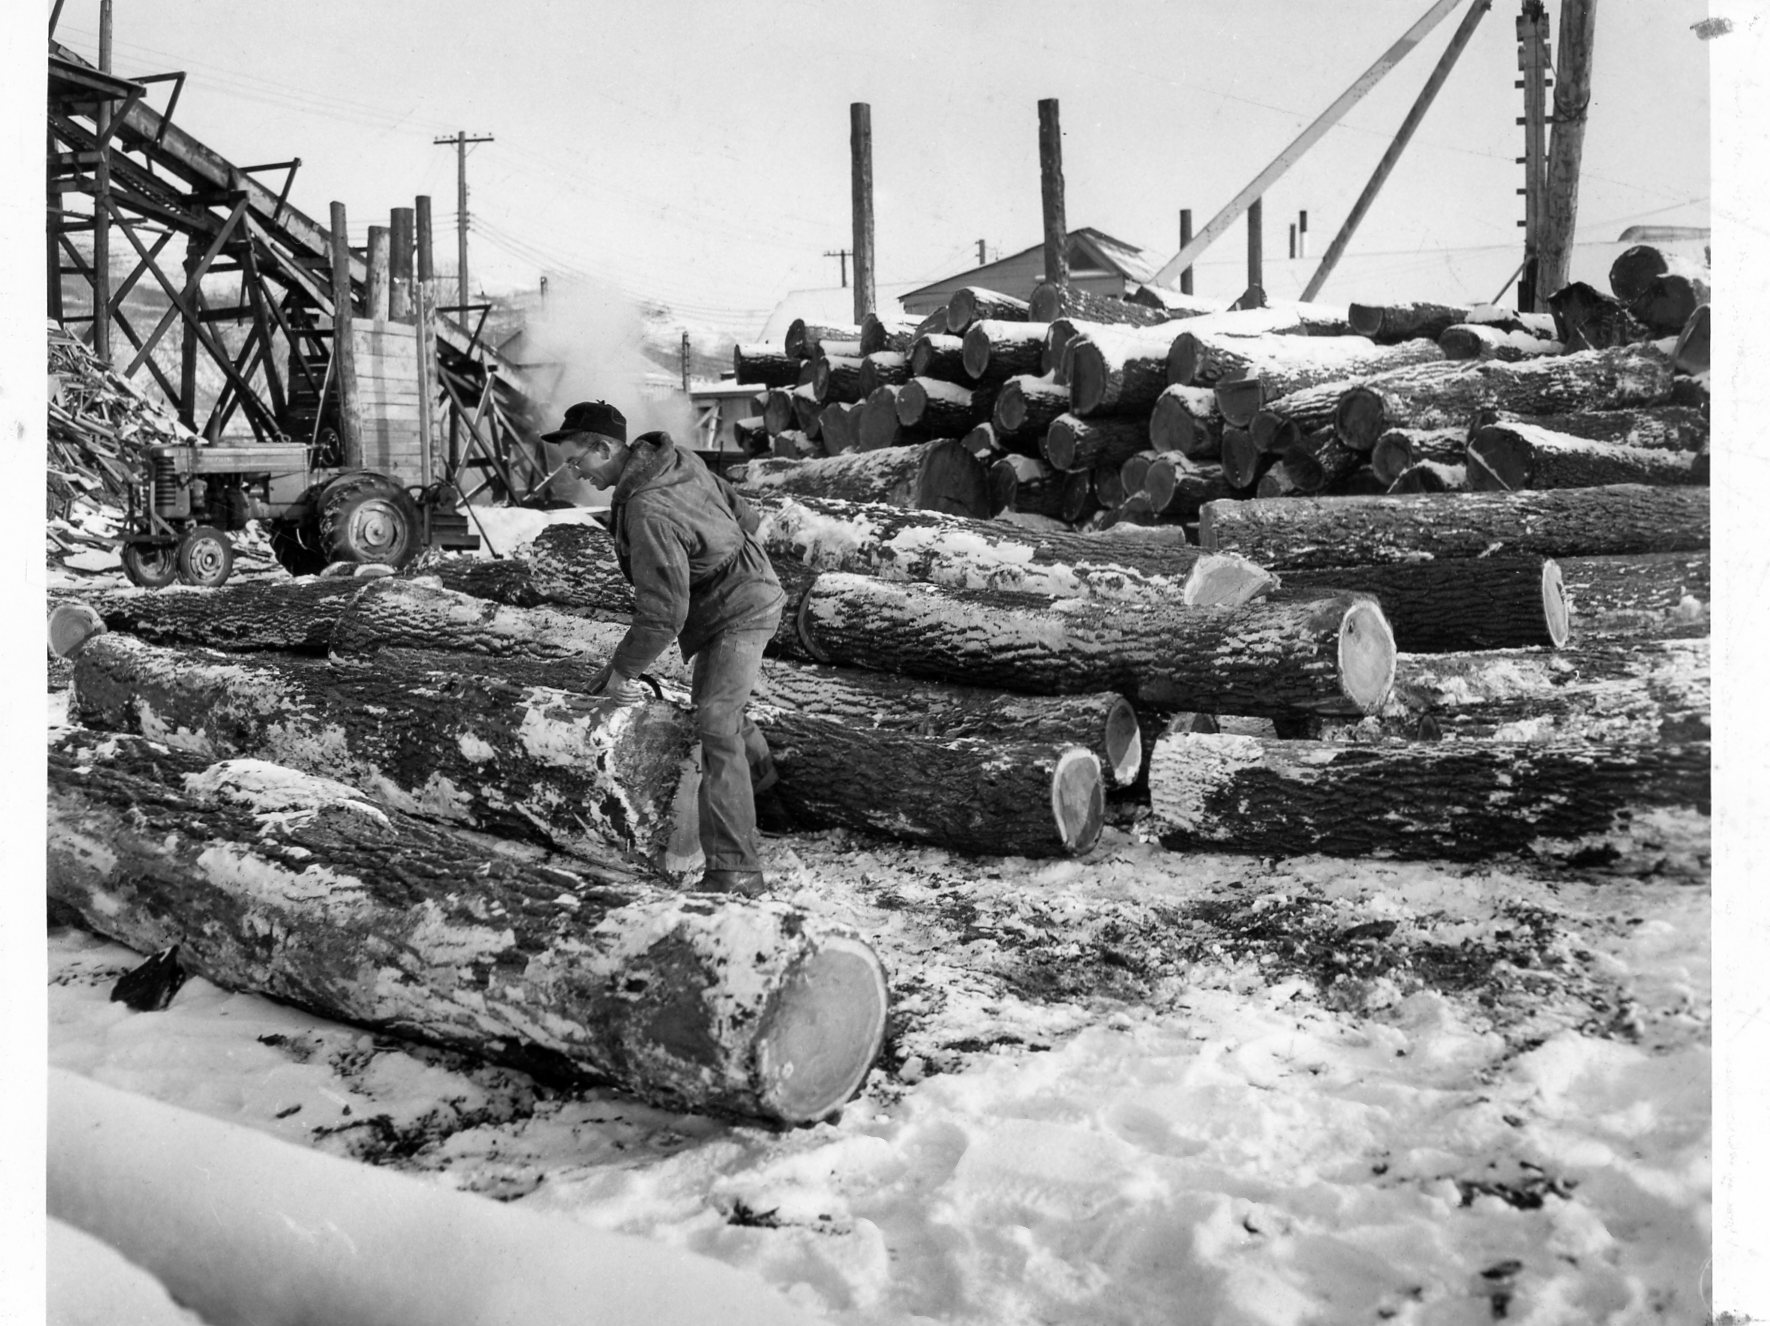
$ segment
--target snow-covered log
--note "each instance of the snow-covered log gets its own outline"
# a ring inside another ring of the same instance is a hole
[[[1100,415],[1145,415],[1168,385],[1168,361],[1172,338],[1167,324],[1137,335],[1092,334],[1072,338],[1065,352],[1069,356],[1067,373],[1072,413],[1084,418]]]
[[[1218,458],[1224,421],[1215,393],[1209,388],[1172,384],[1165,388],[1153,404],[1149,424],[1150,445],[1158,451],[1175,451],[1193,460],[1209,460]]]
[[[1383,491],[1395,495],[1418,494],[1438,494],[1468,491],[1470,487],[1466,463],[1447,463],[1431,460],[1417,460],[1403,468]]]
[[[1071,285],[1060,285],[1054,282],[1042,282],[1034,287],[1027,312],[1031,320],[1049,323],[1059,318],[1076,318],[1103,324],[1154,325],[1172,320],[1174,313],[1112,296],[1095,294]]]
[[[1144,472],[1139,490],[1148,500],[1152,513],[1188,521],[1195,520],[1206,502],[1234,497],[1234,491],[1220,465],[1209,462],[1194,462],[1177,452],[1157,453]]]
[[[992,320],[1006,322],[1029,320],[1029,305],[1027,301],[1011,295],[981,287],[963,287],[953,293],[947,304],[946,325],[948,332],[960,336],[979,320]]]
[[[913,343],[919,321],[913,318],[885,317],[870,311],[861,321],[860,346],[863,356],[886,350],[906,355]]]
[[[1329,382],[1355,381],[1365,376],[1407,366],[1441,361],[1445,355],[1431,340],[1415,339],[1382,346],[1358,337],[1308,337],[1266,335],[1254,337],[1217,336],[1185,345],[1177,344],[1171,364],[1173,373],[1210,381],[1225,420],[1245,427],[1262,407],[1295,392]]]
[[[1710,270],[1706,263],[1648,245],[1635,245],[1613,261],[1608,277],[1612,292],[1653,335],[1677,335],[1697,308],[1710,302]]]
[[[1626,484],[1592,488],[1493,493],[1466,493],[1306,498],[1208,503],[1200,517],[1200,545],[1208,551],[1234,552],[1275,570],[1419,560],[1422,556],[1467,557],[1506,554],[1554,557],[1691,550],[1709,546],[1708,490],[1697,487],[1656,487]]]
[[[881,385],[900,385],[909,378],[908,356],[904,353],[888,350],[880,350],[863,356],[858,374],[858,400],[863,399]]]
[[[477,668],[418,666],[385,651],[372,659],[319,660],[270,654],[241,655],[152,645],[126,635],[108,634],[89,643],[75,664],[69,716],[91,728],[140,734],[214,759],[252,758],[351,781],[390,807],[506,837],[536,842],[604,866],[623,859],[678,878],[700,862],[694,816],[696,732],[686,708],[654,697],[627,706],[560,687],[523,684]]]
[[[599,620],[545,607],[518,607],[447,588],[421,577],[385,579],[367,587],[333,627],[329,644],[335,653],[365,655],[387,647],[438,649],[493,655],[560,658],[590,656],[606,660],[626,631],[619,621]]]
[[[1628,346],[1533,358],[1513,363],[1495,360],[1461,361],[1414,366],[1377,375],[1344,390],[1331,419],[1345,443],[1367,452],[1385,429],[1392,426],[1439,427],[1466,424],[1478,409],[1493,408],[1527,415],[1660,404],[1671,398],[1673,369],[1669,356],[1652,347]]]
[[[988,470],[989,510],[992,515],[1007,511],[1041,515],[1060,520],[1064,506],[1066,473],[1056,470],[1043,460],[1010,452],[996,459]]]
[[[913,503],[922,450],[919,445],[897,445],[806,460],[751,460],[732,476],[737,487],[746,494],[785,493],[883,503],[907,507]]]
[[[323,654],[329,647],[334,626],[356,595],[377,582],[351,578],[304,577],[293,581],[244,582],[209,588],[174,586],[159,590],[135,588],[102,589],[84,586],[68,591],[51,591],[51,601],[77,600],[95,610],[109,630],[133,634],[155,642],[203,644],[229,650],[278,650]]]
[[[1007,378],[998,389],[992,409],[992,422],[1010,450],[1034,455],[1049,423],[1070,408],[1067,387],[1058,385],[1050,374],[1024,373]]]
[[[1631,812],[1651,807],[1710,808],[1708,744],[1518,743],[1458,740],[1349,745],[1218,734],[1168,733],[1156,740],[1149,777],[1152,814],[1167,845],[1177,848],[1211,847],[1283,855],[1319,852],[1339,856],[1389,855],[1470,860],[1532,850],[1550,840],[1580,840],[1626,830]]]
[[[765,344],[750,344],[739,342],[733,348],[734,381],[739,384],[755,384],[764,387],[788,387],[797,383],[801,360],[797,355],[790,355]]]
[[[1330,490],[1340,481],[1365,462],[1364,454],[1345,445],[1330,426],[1316,430],[1282,449],[1277,466],[1285,471],[1294,491],[1305,494],[1317,494]]]
[[[285,1142],[254,1128],[176,1107],[54,1067],[48,1073],[45,1201],[51,1221],[51,1266],[55,1266],[56,1226],[78,1228],[159,1286],[164,1315],[144,1314],[142,1298],[120,1303],[108,1274],[73,1299],[94,1304],[94,1316],[59,1315],[53,1269],[49,1319],[62,1322],[248,1322],[277,1326],[314,1322],[417,1326],[466,1321],[491,1326],[570,1321],[585,1326],[702,1326],[714,1302],[725,1326],[809,1326],[813,1320],[751,1274],[651,1238],[597,1230],[562,1214],[545,1214]]]
[[[1648,339],[1652,334],[1624,303],[1582,281],[1575,281],[1563,286],[1548,296],[1547,302],[1556,325],[1556,337],[1570,351],[1624,347]]]
[[[784,904],[678,894],[576,873],[379,804],[347,784],[251,760],[218,763],[142,739],[72,728],[53,738],[49,751],[48,896],[80,913],[90,927],[146,954],[177,943],[184,965],[225,988],[253,990],[345,1021],[522,1065],[599,1075],[648,1100],[674,1107],[798,1122],[837,1110],[862,1080],[882,1041],[886,998],[883,970],[867,945]]]
[[[1417,653],[1565,645],[1570,635],[1570,614],[1560,568],[1552,558],[1452,558],[1284,572],[1281,583],[1282,592],[1315,597],[1338,590],[1373,594],[1381,604],[1400,652]]]
[[[810,825],[848,827],[953,850],[994,855],[1048,856],[1086,852],[1097,841],[1105,809],[1104,777],[1098,756],[1081,745],[1000,737],[952,737],[858,728],[827,718],[756,704],[750,714],[765,734],[781,777],[778,793],[796,820]]]
[[[815,367],[810,393],[811,399],[820,405],[832,402],[854,403],[864,395],[861,386],[862,357],[822,353],[814,361]]]
[[[971,379],[964,366],[964,343],[961,337],[944,333],[925,333],[918,336],[909,353],[909,369],[912,377],[920,377],[967,386]]]
[[[1466,459],[1471,489],[1484,491],[1589,487],[1610,484],[1705,484],[1708,480],[1708,455],[1678,450],[1638,448],[1566,435],[1525,422],[1487,424],[1475,430],[1467,442]]]
[[[1453,360],[1494,359],[1514,361],[1537,356],[1564,353],[1566,347],[1551,337],[1541,336],[1530,330],[1506,330],[1490,324],[1467,323],[1448,327],[1436,340],[1445,359]]]
[[[792,322],[785,333],[783,348],[787,355],[803,360],[816,360],[824,341],[860,341],[861,328],[855,325],[841,324],[828,325],[811,323],[800,317]]]
[[[987,469],[974,453],[960,438],[941,438],[924,445],[916,481],[914,504],[917,509],[973,518],[987,518],[990,514]]]
[[[1709,635],[1711,604],[1710,553],[1699,551],[1604,557],[1578,557],[1561,560],[1563,582],[1572,606],[1576,640],[1610,635],[1619,639],[1691,637]]]
[[[1597,410],[1583,410],[1545,414],[1524,414],[1499,410],[1482,410],[1471,422],[1471,428],[1491,424],[1524,423],[1574,437],[1632,447],[1700,452],[1708,449],[1710,434],[1708,411],[1700,406],[1667,403],[1654,406]]]
[[[1353,303],[1348,306],[1347,317],[1353,331],[1357,334],[1385,344],[1416,338],[1435,340],[1449,326],[1470,322],[1474,307],[1466,305],[1451,306],[1417,301],[1384,305]]]
[[[970,323],[962,337],[962,364],[970,378],[977,382],[999,383],[1011,376],[1040,373],[1044,342],[1049,324],[984,318]]]
[[[1380,704],[1392,683],[1394,643],[1380,607],[1369,597],[1331,596],[1310,601],[1254,602],[1238,607],[1187,607],[1150,600],[1129,606],[1089,599],[1062,599],[827,573],[818,577],[800,605],[798,623],[804,647],[819,661],[1055,696],[1111,689],[1148,706],[1250,714],[1371,712]]]
[[[1104,466],[1116,470],[1129,456],[1149,446],[1149,431],[1147,418],[1114,417],[1108,416],[1083,419],[1071,412],[1056,417],[1048,427],[1042,445],[1043,457],[1056,469],[1066,471],[1090,470]]]
[[[1378,480],[1386,486],[1392,484],[1411,466],[1422,461],[1432,461],[1441,464],[1462,465],[1468,428],[1460,427],[1421,429],[1399,427],[1386,429],[1377,439],[1370,452],[1370,465]]]
[[[917,375],[903,383],[895,398],[898,420],[905,428],[920,428],[935,436],[959,437],[975,424],[989,419],[993,402],[993,391]]]

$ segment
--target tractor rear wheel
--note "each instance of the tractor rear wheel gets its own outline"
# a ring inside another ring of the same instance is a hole
[[[370,471],[343,475],[327,486],[320,497],[319,543],[329,560],[387,564],[399,569],[418,553],[421,534],[420,515],[415,500],[393,479]]]
[[[205,587],[215,587],[225,583],[231,573],[234,561],[234,550],[225,533],[210,526],[195,526],[184,534],[177,548],[176,557],[178,579],[184,584]]]
[[[174,582],[179,574],[175,548],[171,543],[157,544],[130,543],[123,546],[120,553],[123,572],[132,583],[143,588],[156,589],[166,587]]]

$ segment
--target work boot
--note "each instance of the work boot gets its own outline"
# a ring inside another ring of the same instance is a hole
[[[697,887],[697,891],[734,894],[749,897],[758,896],[766,890],[765,878],[761,870],[707,869]]]
[[[754,800],[756,825],[759,832],[769,836],[778,836],[792,832],[796,826],[795,819],[773,787],[755,794]]]

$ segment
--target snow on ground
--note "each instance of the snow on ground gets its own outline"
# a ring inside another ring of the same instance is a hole
[[[694,1251],[757,1273],[802,1305],[847,1323],[1486,1321],[1703,1321],[1709,1239],[1709,894],[1702,860],[1634,861],[1638,876],[1543,874],[1524,868],[1185,854],[1163,849],[1121,822],[1082,860],[972,859],[834,831],[769,839],[766,860],[777,892],[862,929],[885,959],[896,1001],[885,1055],[839,1121],[788,1131],[664,1112],[603,1091],[547,1088],[519,1073],[391,1040],[192,978],[164,1013],[130,1013],[107,992],[140,955],[69,927],[49,931],[50,1062],[106,1083],[439,1184]]]

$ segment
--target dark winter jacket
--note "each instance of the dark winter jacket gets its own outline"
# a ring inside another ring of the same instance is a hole
[[[635,603],[628,632],[613,656],[614,670],[629,678],[644,672],[675,639],[687,660],[723,630],[774,629],[786,597],[755,532],[760,521],[740,495],[691,452],[679,450],[666,432],[651,432],[634,439],[631,454],[612,495],[610,526],[622,572],[633,586]]]

